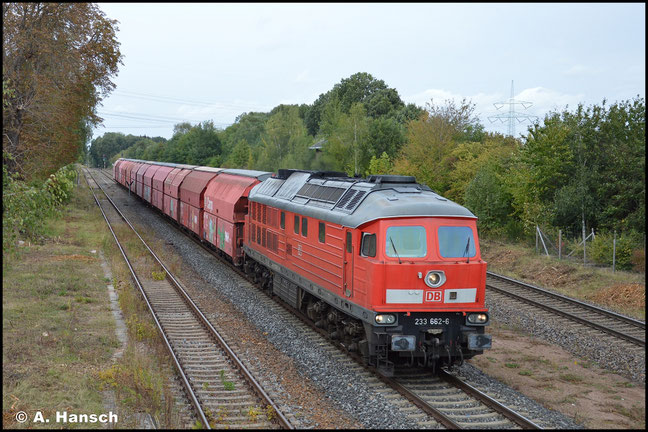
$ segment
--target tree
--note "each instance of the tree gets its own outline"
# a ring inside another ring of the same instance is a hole
[[[537,223],[544,223],[559,227],[574,235],[580,233],[583,221],[590,227],[596,229],[612,229],[645,231],[645,105],[642,97],[634,100],[616,103],[608,108],[606,102],[585,108],[581,103],[575,111],[554,112],[547,115],[542,126],[537,124],[530,128],[526,142],[507,180],[512,194],[515,212],[530,230]]]
[[[311,140],[307,135],[307,130],[299,114],[300,110],[297,105],[281,105],[273,109],[265,124],[264,131],[261,135],[262,146],[260,150],[260,156],[255,165],[257,169],[274,171],[280,168],[290,168],[305,167],[308,156],[308,145]],[[285,166],[288,160],[291,166]]]
[[[360,72],[342,80],[326,93],[321,94],[315,102],[308,109],[304,109],[304,120],[309,134],[316,136],[320,131],[324,113],[328,106],[334,102],[342,112],[348,114],[354,104],[362,103],[368,116],[375,118],[383,116],[391,116],[401,119],[408,118],[416,109],[415,105],[406,106],[395,89],[388,87],[383,80],[378,80],[368,73]]]
[[[323,158],[330,170],[344,171],[351,175],[363,173],[367,168],[372,155],[368,146],[368,120],[363,104],[357,103],[351,107],[349,114],[344,113],[341,108],[341,104],[336,99],[328,105],[322,117],[321,133],[327,140],[323,147]]]
[[[241,139],[235,146],[225,164],[225,166],[235,168],[249,168],[250,158],[251,160],[251,151],[249,145],[245,139]]]
[[[467,129],[476,125],[479,121],[473,116],[474,105],[464,100],[458,105],[451,100],[442,105],[427,104],[426,112],[419,119],[410,121],[408,125],[407,140],[394,164],[394,169],[397,173],[415,176],[420,183],[426,184],[438,193],[443,194],[450,188],[450,175],[453,161],[450,155]]]
[[[384,151],[379,158],[372,156],[368,169],[365,174],[367,176],[381,174],[390,174],[392,170],[392,166],[389,155]]]
[[[101,120],[95,113],[96,105],[115,87],[111,79],[117,72],[122,58],[116,38],[116,21],[107,19],[95,4],[87,3],[3,3],[3,85],[11,89],[11,95],[3,106],[3,149],[13,157],[3,159],[10,172],[18,172],[28,178],[44,177],[61,166],[75,161],[88,137],[89,125],[97,125]]]

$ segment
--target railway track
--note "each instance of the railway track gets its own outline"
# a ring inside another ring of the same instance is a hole
[[[628,342],[635,346],[645,349],[645,322],[641,321],[582,302],[514,279],[487,271],[487,292],[494,292],[546,311],[552,314],[561,316],[580,325],[592,328],[611,336],[615,339]]]
[[[133,281],[140,291],[150,311],[179,374],[188,398],[195,409],[196,416],[202,426],[209,429],[213,428],[294,429],[290,423],[273,402],[221,336],[188,295],[180,283],[149,247],[97,181],[89,170],[83,170],[88,185],[130,270]],[[122,233],[129,227],[130,239],[137,237],[148,251],[158,267],[163,270],[164,278],[152,278],[150,269],[138,259],[136,264],[130,260],[122,242],[116,234],[116,225],[122,225],[118,229]],[[100,191],[99,197],[94,191]]]
[[[437,377],[429,371],[420,370],[414,371],[402,371],[392,378],[384,377],[376,369],[363,365],[359,357],[350,354],[337,342],[329,338],[325,331],[318,328],[300,312],[273,297],[267,296],[267,304],[278,304],[283,311],[281,319],[292,322],[306,324],[312,333],[307,339],[330,353],[330,357],[334,357],[343,361],[348,360],[352,363],[350,367],[367,381],[375,391],[396,405],[421,427],[427,428],[442,427],[454,429],[541,429],[538,425],[517,412],[447,372],[443,372]],[[228,264],[219,254],[189,234],[185,233],[193,241],[216,258]],[[255,285],[243,271],[233,268],[242,278]],[[112,178],[107,172],[101,171],[112,183]]]

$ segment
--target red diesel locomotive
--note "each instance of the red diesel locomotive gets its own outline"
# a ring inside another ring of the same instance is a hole
[[[367,362],[390,375],[395,364],[423,365],[434,368],[461,362],[491,347],[491,337],[484,332],[489,319],[485,301],[486,264],[480,255],[475,216],[465,208],[438,195],[408,176],[378,175],[366,179],[348,178],[344,173],[279,170],[276,174],[247,170],[218,169],[124,159],[115,163],[115,180],[126,187],[227,256],[264,287],[306,315],[349,349],[361,353]],[[148,198],[147,187],[159,190],[155,181],[164,183],[162,200]],[[151,166],[173,168],[162,171]]]

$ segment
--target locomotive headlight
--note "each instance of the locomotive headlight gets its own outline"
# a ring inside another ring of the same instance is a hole
[[[488,322],[488,314],[484,313],[472,313],[467,315],[467,321],[472,324],[484,324]]]
[[[437,288],[444,284],[446,280],[445,275],[443,271],[429,271],[426,275],[424,280],[427,285],[432,288]]]
[[[378,314],[380,315],[376,315],[375,319],[376,323],[381,324],[393,324],[395,321],[395,316],[390,314]]]

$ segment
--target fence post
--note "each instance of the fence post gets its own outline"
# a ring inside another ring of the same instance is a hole
[[[583,258],[584,266],[586,263],[586,238],[585,221],[583,216],[582,223],[582,228],[583,248]]]
[[[614,273],[615,271],[615,266],[616,248],[616,230],[614,230],[613,247],[613,262],[612,269]]]
[[[562,232],[563,231],[559,230],[558,248],[558,259],[561,260],[562,241]]]
[[[538,254],[538,225],[536,225],[535,240],[535,253]]]

